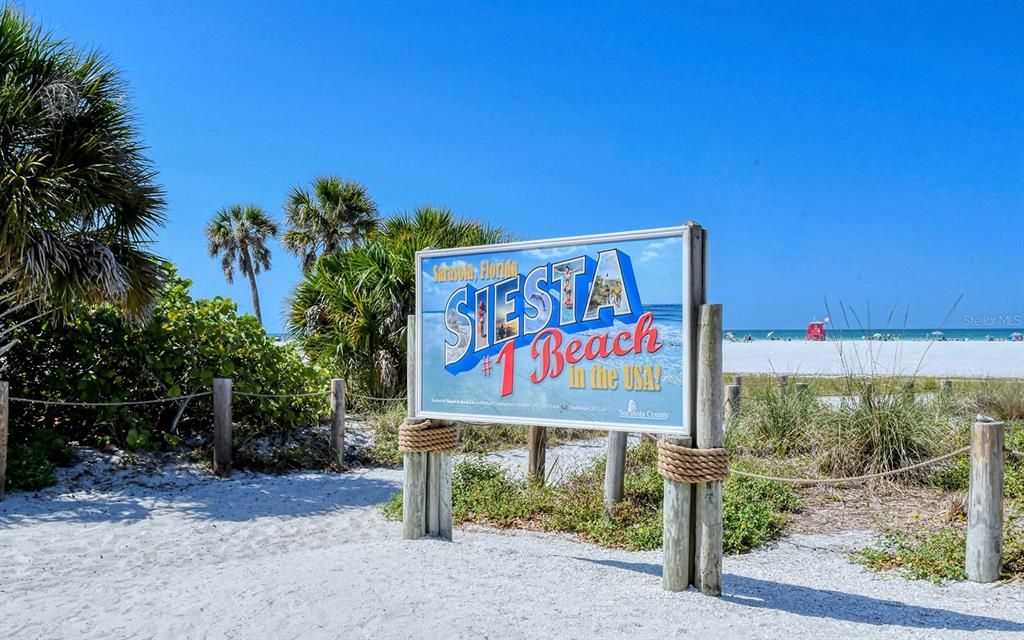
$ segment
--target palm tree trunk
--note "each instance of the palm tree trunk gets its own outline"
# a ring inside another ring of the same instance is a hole
[[[249,279],[253,304],[254,314],[256,318],[261,324],[263,323],[261,314],[260,301],[259,295],[256,283],[255,275],[253,271],[249,270],[247,274]]]

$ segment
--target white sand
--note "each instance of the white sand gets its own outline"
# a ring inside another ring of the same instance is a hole
[[[795,341],[757,341],[749,343],[725,343],[723,349],[725,371],[739,373],[780,373],[816,375],[841,375],[848,371],[858,375],[909,374],[957,377],[1009,377],[1024,378],[1024,343],[1002,342],[871,341],[858,340],[819,342]]]
[[[95,456],[66,476],[58,486],[38,494],[15,493],[0,505],[0,638],[59,638],[445,638],[456,637],[535,638],[958,638],[973,630],[972,638],[1020,637],[1024,632],[1024,585],[990,586],[965,583],[940,586],[872,574],[846,561],[843,550],[865,543],[866,535],[794,537],[767,550],[725,560],[725,597],[715,600],[693,592],[669,594],[660,587],[660,552],[631,553],[583,544],[567,536],[458,529],[453,542],[401,540],[400,524],[383,519],[378,508],[401,485],[400,469],[377,469],[346,475],[303,473],[281,476],[239,473],[229,480],[216,480],[184,467],[161,467],[150,473],[112,472]]]

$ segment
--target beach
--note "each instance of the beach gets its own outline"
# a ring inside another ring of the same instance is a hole
[[[939,377],[989,377],[1024,378],[1024,343],[1012,342],[900,340],[886,341],[852,340],[814,342],[802,340],[783,341],[760,340],[746,343],[726,341],[723,346],[724,370],[730,373],[775,373],[834,376],[849,373],[856,375],[915,375]]]
[[[401,487],[402,470],[374,468],[345,474],[297,473],[279,476],[240,472],[223,481],[189,465],[112,468],[104,455],[94,454],[72,469],[62,471],[59,485],[37,493],[16,493],[0,504],[0,610],[6,639],[84,638],[365,638],[520,637],[524,638],[667,637],[777,638],[782,628],[792,640],[828,637],[917,638],[995,638],[1024,633],[1023,585],[937,584],[872,573],[848,561],[845,553],[870,542],[868,532],[791,536],[752,553],[725,557],[723,597],[710,599],[693,590],[672,594],[661,589],[661,552],[627,552],[584,543],[572,536],[473,527],[456,529],[453,542],[401,539],[401,524],[384,519],[379,507]],[[580,461],[601,452],[600,446],[581,451],[569,444],[549,451],[549,457]],[[517,470],[520,451],[498,457]]]

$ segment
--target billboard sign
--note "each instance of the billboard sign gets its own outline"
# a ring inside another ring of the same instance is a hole
[[[687,227],[417,252],[415,407],[418,416],[467,422],[532,425],[689,434],[689,370],[684,361],[693,352],[684,345],[690,339],[691,293],[685,266],[688,260]]]

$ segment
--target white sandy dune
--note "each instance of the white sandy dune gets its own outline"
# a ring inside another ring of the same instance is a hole
[[[814,375],[841,375],[848,372],[857,375],[888,375],[892,374],[961,377],[1007,377],[1024,378],[1024,343],[1004,342],[875,341],[855,340],[819,342],[797,341],[726,342],[723,347],[724,370],[736,373],[780,373]]]
[[[6,640],[76,638],[246,638],[672,638],[965,638],[1024,637],[1024,585],[931,584],[872,574],[846,561],[843,550],[866,542],[868,535],[793,537],[766,550],[725,560],[724,596],[717,600],[692,592],[669,594],[660,587],[661,552],[635,553],[583,544],[568,536],[457,529],[454,542],[401,540],[400,524],[385,520],[378,509],[401,485],[400,469],[376,469],[347,474],[299,473],[283,476],[241,473],[220,481],[188,467],[164,466],[148,472],[111,471],[98,455],[65,474],[58,486],[38,494],[16,493],[0,504],[0,637]]]

